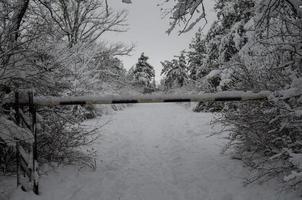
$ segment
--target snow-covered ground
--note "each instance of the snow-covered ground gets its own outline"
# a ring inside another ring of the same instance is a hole
[[[30,193],[24,193],[18,190],[12,195],[11,200],[133,200],[256,200],[291,200],[298,199],[294,193],[287,193],[277,190],[277,183],[268,183],[261,185],[254,184],[247,187],[242,186],[243,178],[247,176],[248,170],[242,167],[241,161],[232,160],[227,156],[220,153],[225,141],[221,135],[208,137],[215,130],[211,127],[210,122],[213,116],[205,113],[194,113],[185,107],[178,104],[140,104],[100,119],[92,120],[86,123],[92,126],[111,120],[109,124],[100,131],[101,137],[95,146],[98,152],[98,167],[95,171],[73,167],[66,167],[58,169],[54,172],[49,172],[47,176],[42,176],[40,184],[42,194],[38,197]]]

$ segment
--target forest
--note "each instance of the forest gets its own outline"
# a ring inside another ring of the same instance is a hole
[[[244,177],[244,185],[261,184],[274,180],[282,181],[281,186],[290,191],[301,191],[302,181],[302,0],[217,0],[214,7],[217,19],[209,25],[205,0],[193,0],[159,1],[158,8],[169,22],[166,33],[184,35],[198,27],[198,30],[186,48],[173,58],[161,61],[161,81],[157,82],[155,69],[149,62],[148,55],[142,53],[130,69],[126,68],[121,58],[132,54],[136,47],[121,42],[112,43],[103,39],[103,34],[127,32],[127,11],[114,9],[108,0],[0,0],[0,177],[12,177],[18,169],[16,162],[16,144],[20,142],[29,150],[32,139],[32,135],[25,126],[18,126],[15,110],[7,104],[17,90],[21,95],[31,91],[40,96],[75,96],[165,94],[200,94],[230,91],[250,91],[254,92],[269,91],[271,95],[266,100],[258,101],[223,102],[200,102],[191,108],[195,113],[214,113],[213,124],[222,127],[212,135],[226,134],[227,141],[221,151],[250,170]],[[126,110],[133,105],[120,104],[107,106],[79,105],[59,107],[49,106],[37,108],[38,134],[38,161],[40,166],[55,163],[62,165],[79,165],[95,169],[99,166],[96,161],[97,151],[89,146],[103,137],[99,134],[108,123],[103,123],[91,130],[82,125],[88,120],[102,117],[108,112]],[[24,118],[29,120],[30,110],[23,108],[20,112]],[[119,0],[123,3],[135,5],[135,0]],[[205,24],[211,27],[208,32],[204,31]]]

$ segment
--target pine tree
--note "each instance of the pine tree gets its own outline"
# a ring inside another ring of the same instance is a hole
[[[139,59],[138,58],[138,63],[136,64],[134,69],[132,69],[132,75],[134,83],[144,87],[152,87],[152,81],[155,77],[155,71],[154,69],[147,61],[149,58],[142,53]]]
[[[254,14],[255,0],[219,0],[215,7],[217,13],[218,21],[217,27],[220,31],[217,32],[214,36],[220,40],[219,45],[219,63],[227,62],[231,60],[233,56],[239,52],[242,47],[246,44],[247,38],[246,34],[247,30],[244,27],[248,21],[252,18]]]
[[[165,61],[161,63],[163,66],[163,68],[161,74],[165,76],[164,81],[165,79],[164,84],[167,88],[182,87],[184,86],[188,79],[188,73],[186,59],[183,51],[180,56],[176,56],[177,59],[173,59],[172,61]]]
[[[188,59],[189,75],[191,80],[198,80],[203,90],[212,91],[221,90],[221,87],[228,88],[226,84],[230,83],[231,70],[226,68],[229,68],[228,64],[240,51],[248,41],[247,36],[249,30],[245,27],[247,23],[249,23],[254,14],[254,0],[218,0],[215,6],[215,9],[217,13],[217,20],[212,25],[209,31],[204,37],[200,31],[197,32],[190,45],[190,49],[187,55]],[[215,70],[215,84],[213,84],[213,77],[208,75],[213,75],[212,70]],[[216,73],[216,72],[221,71],[221,73]]]
[[[188,59],[188,65],[189,75],[190,79],[195,80],[196,80],[207,75],[209,71],[207,67],[207,65],[204,65],[207,55],[206,42],[201,33],[201,31],[198,31],[192,41],[189,47],[189,51],[187,55]]]

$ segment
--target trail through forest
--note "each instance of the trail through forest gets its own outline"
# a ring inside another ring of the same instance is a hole
[[[92,120],[87,122],[87,126],[93,126],[110,121],[100,132],[101,136],[94,146],[98,153],[96,171],[71,167],[66,167],[51,171],[41,179],[41,195],[38,197],[30,193],[17,192],[12,196],[11,200],[30,200],[34,199],[45,200],[57,199],[64,200],[192,200],[277,200],[296,199],[293,193],[285,193],[277,189],[277,182],[260,185],[255,184],[244,187],[242,183],[248,172],[239,161],[232,160],[226,155],[222,155],[221,151],[226,141],[221,134],[209,137],[219,127],[213,128],[210,124],[214,114],[202,113],[194,113],[183,105],[175,104],[139,104],[105,117]]]

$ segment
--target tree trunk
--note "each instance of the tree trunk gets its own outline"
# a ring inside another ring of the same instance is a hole
[[[10,59],[13,54],[12,52],[16,47],[16,43],[19,36],[19,30],[23,19],[27,9],[28,9],[29,3],[30,0],[19,0],[16,2],[14,14],[11,19],[11,24],[8,29],[7,36],[8,39],[7,44],[7,49],[6,51],[8,52],[4,57],[2,61],[2,67],[6,68],[9,63]]]

